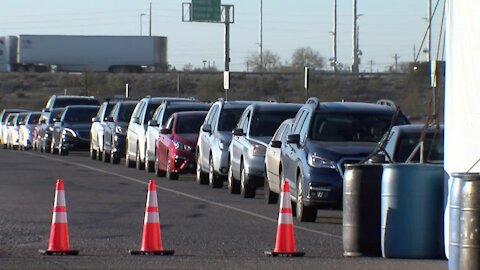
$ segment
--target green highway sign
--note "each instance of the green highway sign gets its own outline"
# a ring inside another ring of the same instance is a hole
[[[221,19],[221,0],[192,0],[191,13],[191,21],[204,22],[219,22]]]

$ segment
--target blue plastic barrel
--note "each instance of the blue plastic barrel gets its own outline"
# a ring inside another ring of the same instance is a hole
[[[344,175],[343,192],[343,238],[344,256],[381,256],[380,222],[381,218],[380,212],[381,206],[381,190],[382,174],[383,168],[382,164],[354,164],[352,165],[347,165]]]
[[[452,185],[450,193],[450,216],[449,220],[450,228],[449,235],[450,239],[449,248],[449,270],[472,269],[480,269],[480,178],[480,174],[476,173],[454,173]]]
[[[386,258],[435,258],[444,257],[443,224],[443,207],[444,197],[443,193],[444,175],[443,165],[421,164],[413,164],[384,164],[382,179],[381,204],[381,236],[382,256]]]

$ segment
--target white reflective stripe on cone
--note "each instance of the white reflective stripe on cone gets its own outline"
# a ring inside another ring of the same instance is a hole
[[[278,224],[293,224],[293,220],[292,215],[291,213],[279,213]]]
[[[289,193],[283,192],[281,193],[280,208],[291,208],[291,205]]]
[[[158,207],[157,194],[157,192],[155,191],[149,191],[147,195],[147,202],[146,206],[149,207]]]
[[[62,206],[66,206],[65,199],[65,195],[64,190],[59,190],[57,191],[56,192],[54,202],[54,207]]]
[[[53,215],[52,220],[52,224],[55,223],[67,223],[67,213],[65,212],[54,212]]]
[[[147,212],[145,216],[144,223],[159,223],[159,216],[158,212]]]

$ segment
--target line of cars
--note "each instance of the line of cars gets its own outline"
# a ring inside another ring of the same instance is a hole
[[[72,150],[82,149],[89,150],[91,158],[118,165],[124,157],[126,166],[154,173],[158,176],[174,180],[184,173],[195,173],[197,184],[208,185],[212,188],[222,188],[226,182],[228,192],[247,198],[254,198],[260,188],[264,188],[264,196],[267,203],[277,203],[282,180],[288,181],[295,214],[300,221],[310,222],[316,220],[317,210],[323,208],[341,208],[343,188],[343,174],[346,164],[359,162],[371,154],[382,139],[394,141],[395,134],[409,134],[409,139],[414,139],[420,128],[411,128],[402,133],[402,125],[410,126],[408,118],[391,103],[382,101],[377,103],[345,102],[321,102],[313,97],[304,104],[300,104],[254,101],[228,101],[221,99],[211,104],[189,98],[157,97],[146,97],[139,100],[119,99],[107,100],[101,104],[94,97],[54,96],[47,102],[47,106],[41,113],[16,110],[4,111],[0,116],[4,120],[0,130],[1,142],[11,148],[31,149],[66,155]],[[6,130],[15,130],[9,126],[27,126],[28,122],[31,136],[27,139],[18,140],[18,147],[15,147],[15,135],[2,136]],[[433,155],[438,159],[444,156],[438,146],[443,149],[443,138],[439,136],[428,136],[428,149],[435,145],[436,151]],[[386,146],[393,153],[397,147]],[[396,126],[391,132],[387,132],[392,125]]]

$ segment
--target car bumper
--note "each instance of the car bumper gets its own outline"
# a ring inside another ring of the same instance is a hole
[[[66,137],[64,138],[63,138],[61,147],[65,150],[85,150],[89,149],[90,145],[90,141],[85,139],[83,139],[76,137]]]
[[[228,174],[228,150],[216,150],[213,155],[214,168],[220,177],[226,177]]]
[[[343,179],[338,171],[331,169],[321,169],[308,167],[304,172],[303,178],[304,184],[304,202],[305,206],[320,207],[336,205],[339,206],[342,204],[343,190]]]
[[[244,166],[245,172],[247,175],[246,184],[247,184],[255,188],[262,187],[264,184],[265,169],[264,164],[265,157],[263,156],[249,156],[251,157],[246,156],[244,162]]]
[[[119,157],[124,157],[126,153],[126,136],[124,135],[118,135],[118,134],[114,136],[114,140],[113,142],[112,149],[111,149],[114,154]]]
[[[196,168],[195,153],[190,151],[176,151],[174,152],[170,152],[170,154],[169,158],[172,165],[172,167],[170,168],[172,172],[177,173],[194,173]]]

